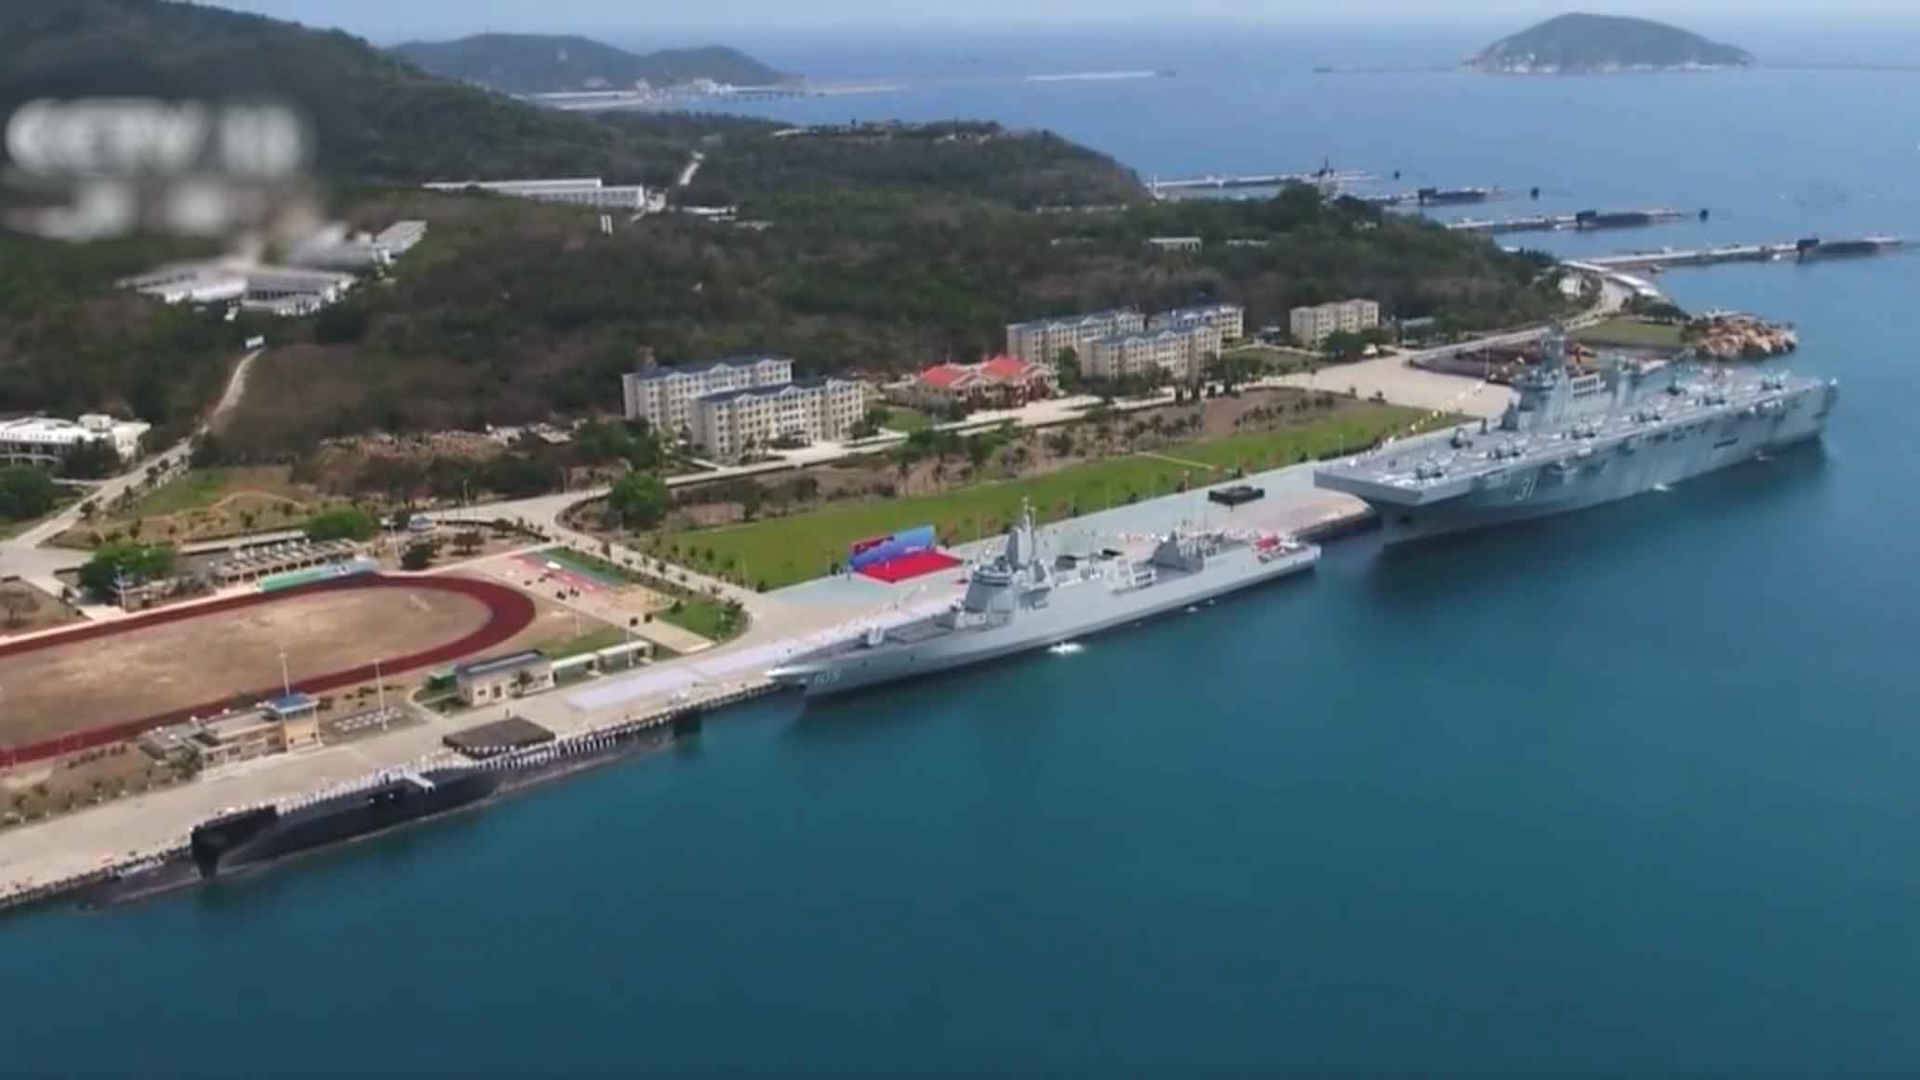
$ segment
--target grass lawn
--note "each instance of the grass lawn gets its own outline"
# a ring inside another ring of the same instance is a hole
[[[1259,345],[1231,349],[1225,354],[1234,358],[1244,358],[1258,360],[1267,374],[1289,374],[1305,370],[1317,358],[1294,351]]]
[[[537,650],[553,660],[611,647],[622,643],[626,638],[624,631],[619,627],[603,626],[598,629],[586,632],[578,636],[568,637],[542,643],[536,646]]]
[[[1676,350],[1683,346],[1681,327],[1644,322],[1627,318],[1613,318],[1575,332],[1572,336],[1575,340],[1586,344]]]
[[[312,494],[289,482],[287,468],[272,466],[256,467],[220,467],[190,470],[138,499],[123,517],[151,517],[209,508],[226,496],[241,493],[251,493],[303,502]]]
[[[679,610],[666,609],[655,613],[654,618],[717,642],[725,641],[737,635],[744,627],[744,620],[735,618],[728,612],[724,603],[707,597],[694,595],[677,598]]]
[[[824,575],[844,559],[851,541],[932,523],[944,543],[957,543],[996,533],[1017,514],[1023,496],[1031,500],[1041,521],[1051,521],[1179,490],[1183,478],[1196,470],[1163,458],[1195,462],[1225,470],[1237,465],[1251,472],[1295,462],[1346,447],[1358,448],[1388,434],[1401,434],[1427,414],[1420,410],[1368,403],[1350,407],[1333,416],[1268,432],[1252,432],[1154,450],[1163,457],[1135,454],[1074,466],[1044,475],[898,499],[870,499],[833,504],[801,514],[718,528],[668,534],[664,543],[680,547],[678,556],[663,548],[661,554],[694,568],[744,569],[747,580],[774,588]],[[1217,476],[1192,475],[1194,484],[1205,484]]]
[[[888,419],[882,428],[902,433],[909,433],[931,427],[935,421],[923,411],[908,407],[887,405]]]

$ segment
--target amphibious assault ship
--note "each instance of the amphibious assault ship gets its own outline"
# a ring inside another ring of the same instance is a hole
[[[1542,364],[1514,381],[1519,394],[1498,423],[1459,428],[1449,437],[1389,446],[1317,469],[1315,485],[1361,497],[1378,512],[1389,543],[1469,530],[1583,508],[1657,489],[1819,436],[1838,397],[1837,383],[1782,374],[1682,368],[1647,362],[1621,362],[1599,373],[1574,375],[1566,367],[1563,335],[1549,334]]]
[[[889,628],[874,627],[861,636],[800,657],[768,673],[777,683],[804,688],[809,696],[843,692],[929,674],[1058,644],[1218,597],[1313,567],[1320,548],[1278,533],[1221,529],[1174,530],[1126,548],[1101,547],[1082,554],[1057,553],[1050,561],[1040,552],[1030,507],[1024,507],[1020,520],[1008,533],[1000,553],[969,568],[964,593],[942,611]]]

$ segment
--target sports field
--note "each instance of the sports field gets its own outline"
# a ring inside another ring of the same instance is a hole
[[[534,605],[525,595],[499,584],[444,575],[428,578],[383,578],[369,575],[303,588],[172,609],[0,647],[0,746],[22,759],[112,740],[190,714],[205,715],[238,698],[256,699],[280,692],[282,652],[295,690],[322,691],[364,680],[377,658],[387,676],[483,651],[515,635],[533,619]]]

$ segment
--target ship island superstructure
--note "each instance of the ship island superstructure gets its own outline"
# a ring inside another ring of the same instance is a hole
[[[963,593],[942,611],[890,627],[874,627],[857,637],[799,657],[767,673],[777,682],[804,688],[809,695],[837,693],[928,674],[1058,644],[1215,598],[1312,567],[1319,559],[1319,547],[1276,532],[1219,528],[1175,529],[1150,538],[1118,538],[1116,545],[1045,557],[1029,507],[1024,507],[1019,521],[1008,532],[1000,552],[968,567]]]
[[[1518,395],[1496,426],[1486,422],[1456,429],[1450,437],[1395,444],[1317,469],[1315,485],[1360,497],[1377,511],[1389,543],[1476,529],[1582,508],[1657,489],[1820,436],[1839,393],[1836,382],[1769,372],[1739,373],[1636,361],[1618,362],[1599,372],[1575,374],[1566,367],[1563,335],[1550,333],[1541,365],[1514,380]]]

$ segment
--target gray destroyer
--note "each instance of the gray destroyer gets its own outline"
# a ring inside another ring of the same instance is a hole
[[[777,683],[804,688],[809,697],[855,690],[1047,647],[1211,599],[1311,568],[1319,559],[1320,548],[1281,534],[1220,529],[1176,530],[1125,550],[1105,547],[1085,554],[1060,554],[1049,560],[1040,553],[1030,508],[1025,508],[996,557],[970,566],[963,594],[941,611],[888,628],[876,626],[859,637],[802,656],[768,673]]]
[[[1660,363],[1624,362],[1599,373],[1574,375],[1566,369],[1562,335],[1550,334],[1543,363],[1515,381],[1519,394],[1498,424],[1458,429],[1449,437],[1392,445],[1318,469],[1315,485],[1358,496],[1376,509],[1390,543],[1499,525],[1587,507],[1654,490],[1820,436],[1838,395],[1837,383],[1773,373],[1667,369]]]

